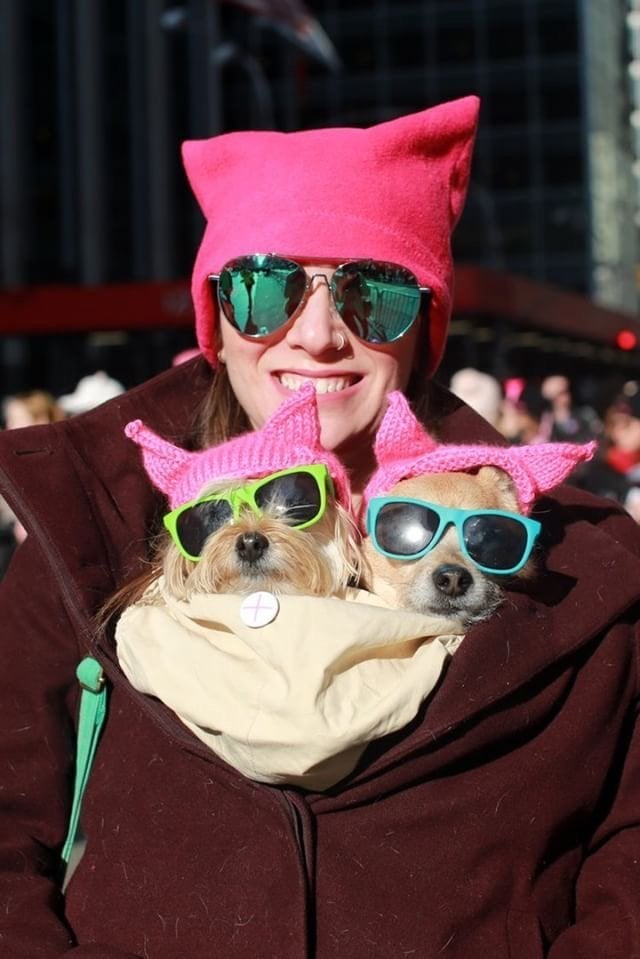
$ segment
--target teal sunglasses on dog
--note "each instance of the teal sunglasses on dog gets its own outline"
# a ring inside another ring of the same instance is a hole
[[[516,513],[499,510],[469,510],[447,507],[417,499],[397,497],[375,497],[369,502],[367,514],[367,530],[377,551],[391,559],[404,560],[418,560],[438,545],[448,527],[453,525],[457,531],[460,548],[464,556],[480,570],[489,574],[512,575],[522,569],[528,560],[541,530],[541,523]]]

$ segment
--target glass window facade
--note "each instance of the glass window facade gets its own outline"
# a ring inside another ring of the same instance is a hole
[[[303,49],[286,28],[255,17],[241,4],[193,0],[178,7],[169,0],[56,2],[5,0],[2,11],[6,48],[20,41],[20,57],[6,58],[0,88],[5,114],[18,116],[13,142],[5,144],[0,163],[3,198],[21,198],[13,224],[0,225],[1,285],[166,279],[187,276],[203,225],[182,172],[178,146],[183,139],[250,127],[289,130],[328,125],[373,123],[473,92],[482,97],[481,121],[468,204],[455,238],[457,255],[478,264],[512,271],[586,292],[590,291],[590,203],[595,172],[589,152],[590,99],[598,95],[623,123],[632,85],[621,82],[598,92],[602,69],[587,70],[586,11],[599,4],[624,74],[626,0],[364,0],[317,0],[307,5],[333,44],[342,65],[337,71]],[[6,151],[22,159],[11,168]]]

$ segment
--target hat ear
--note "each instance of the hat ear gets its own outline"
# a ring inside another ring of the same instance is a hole
[[[304,446],[314,449],[320,447],[320,425],[315,387],[310,381],[306,381],[293,395],[282,403],[263,426],[262,431],[265,437],[270,437],[281,446],[285,446],[291,449]]]
[[[437,165],[447,170],[450,216],[450,228],[454,227],[462,212],[468,186],[473,150],[479,115],[480,102],[477,96],[469,96],[435,106],[427,110],[388,121],[368,129],[374,140],[387,158],[396,158],[400,165],[408,155],[420,156],[424,161],[425,179],[436,175],[433,168]]]
[[[137,419],[126,424],[124,431],[126,436],[134,441],[142,450],[144,467],[152,483],[168,497],[175,484],[176,477],[194,455],[185,450],[175,446],[163,439],[143,424],[141,420]]]
[[[419,455],[433,450],[437,445],[415,416],[404,394],[400,391],[393,391],[388,396],[388,406],[377,432],[375,442],[375,452],[377,463],[381,466],[414,455]]]
[[[456,105],[456,111],[453,118],[453,123],[457,138],[457,156],[452,172],[450,189],[451,229],[456,225],[463,211],[469,184],[474,144],[479,115],[480,103],[479,99],[475,97],[468,97],[459,101]]]
[[[531,502],[522,502],[527,511],[536,497],[551,490],[560,484],[569,476],[579,463],[589,461],[593,457],[598,445],[595,440],[585,444],[559,443],[547,443],[516,447],[510,450],[510,455],[513,459],[514,465],[519,464],[522,471],[526,473],[531,486]]]

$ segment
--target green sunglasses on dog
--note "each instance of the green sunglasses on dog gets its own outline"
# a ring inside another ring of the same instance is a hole
[[[197,498],[178,507],[164,516],[164,524],[181,555],[192,562],[198,562],[207,539],[225,525],[237,521],[242,511],[248,509],[258,516],[268,512],[294,528],[303,530],[318,522],[326,511],[328,496],[333,496],[333,484],[326,466],[321,463],[286,469],[269,475],[257,481]]]

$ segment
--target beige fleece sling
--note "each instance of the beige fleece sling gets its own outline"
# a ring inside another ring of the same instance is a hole
[[[323,791],[350,774],[367,743],[401,728],[412,720],[437,683],[447,658],[463,637],[444,632],[446,621],[384,606],[378,598],[361,590],[349,590],[346,599],[279,595],[275,619],[255,629],[247,625],[240,610],[247,597],[232,594],[195,596],[189,601],[177,601],[168,594],[161,579],[153,595],[124,611],[116,630],[119,662],[134,688],[159,698],[215,753],[250,779],[275,784],[289,784]]]

